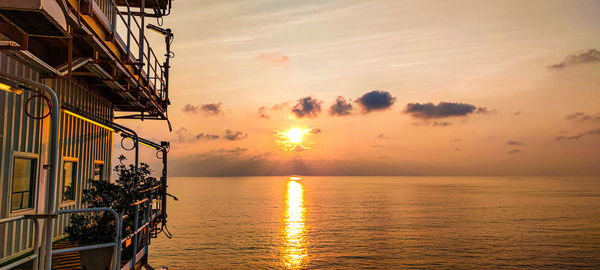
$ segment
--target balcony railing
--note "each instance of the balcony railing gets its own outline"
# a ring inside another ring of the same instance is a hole
[[[133,66],[133,71],[139,84],[148,88],[158,97],[162,100],[167,99],[168,78],[168,66],[161,63],[146,36],[145,19],[145,14],[136,10],[135,12],[126,0],[124,4],[118,5],[116,0],[94,0],[94,3],[103,14],[104,20],[112,34],[116,43],[123,52],[122,60],[125,64]],[[168,51],[164,57],[170,57]]]

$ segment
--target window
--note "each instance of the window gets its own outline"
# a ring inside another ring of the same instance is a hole
[[[103,180],[103,174],[104,164],[101,162],[96,161],[94,165],[94,171],[93,178],[91,178],[95,181]]]
[[[63,166],[63,182],[62,197],[62,201],[75,201],[76,181],[76,162],[68,161],[64,161]]]
[[[35,180],[35,175],[36,159],[16,157],[14,160],[11,199],[11,211],[33,208],[35,193],[34,194]]]

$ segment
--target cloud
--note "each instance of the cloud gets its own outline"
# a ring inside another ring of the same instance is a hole
[[[597,62],[600,62],[600,51],[594,49],[590,49],[586,51],[580,51],[573,54],[569,55],[560,63],[549,66],[549,68],[558,69],[562,69],[574,65],[585,64]]]
[[[240,131],[235,131],[228,129],[227,128],[226,133],[223,137],[224,139],[232,141],[240,140],[245,139],[248,137],[247,133],[244,133]]]
[[[588,121],[593,122],[600,122],[600,113],[597,113],[592,115],[581,112],[576,112],[566,116],[565,119],[574,121],[579,122],[584,122]]]
[[[191,104],[186,104],[183,109],[184,112],[194,114],[201,112],[205,113],[207,115],[218,115],[223,113],[221,106],[222,106],[222,102],[218,102],[220,103],[214,103],[204,104],[196,106]]]
[[[285,65],[289,63],[290,61],[289,57],[282,54],[283,53],[276,52],[273,52],[269,53],[260,53],[255,59],[263,63],[271,65]]]
[[[428,103],[410,103],[406,105],[404,112],[411,115],[413,117],[423,119],[441,118],[462,116],[466,116],[472,113],[485,114],[492,113],[487,108],[483,107],[478,108],[473,105],[464,103],[446,102],[441,102],[436,105],[430,102]]]
[[[210,151],[213,152],[226,154],[237,155],[235,156],[241,155],[247,152],[249,150],[246,148],[236,147],[232,149],[221,148],[221,149]]]
[[[319,128],[312,128],[309,132],[312,134],[317,134],[322,132],[323,131]]]
[[[261,119],[267,119],[271,118],[266,114],[266,108],[267,107],[263,106],[259,108],[257,113],[257,117]]]
[[[215,140],[220,138],[220,136],[219,135],[211,134],[200,133],[196,135],[196,139],[199,140]]]
[[[195,135],[190,133],[186,128],[182,127],[175,132],[176,137],[177,135],[176,141],[184,143],[187,142],[192,142],[200,140],[215,140],[220,138],[220,136],[218,135],[206,133],[200,133]]]
[[[380,134],[376,137],[379,139],[389,139],[389,137],[388,137],[381,133],[382,134]]]
[[[273,105],[270,109],[274,111],[280,111],[288,107],[289,106],[288,102],[286,102],[282,103]]]
[[[509,140],[505,143],[508,145],[518,146],[522,146],[527,145],[526,143],[514,140]]]
[[[374,90],[370,92],[366,93],[360,97],[355,101],[362,109],[363,113],[368,113],[374,111],[389,109],[396,102],[396,98],[392,96],[389,92],[385,91]]]
[[[521,150],[517,149],[513,149],[507,152],[509,154],[516,154],[521,152]]]
[[[322,101],[312,97],[306,97],[298,100],[298,103],[292,108],[291,112],[298,118],[316,118],[321,111],[321,107]]]
[[[594,129],[578,133],[578,134],[570,136],[558,136],[553,139],[557,141],[564,140],[577,140],[581,138],[582,137],[590,135],[600,135],[600,128],[596,128],[598,129]]]
[[[439,121],[435,121],[431,124],[434,126],[437,126],[444,127],[452,125],[452,123],[451,122]]]
[[[353,108],[352,104],[343,97],[342,96],[338,96],[335,102],[330,106],[329,111],[329,115],[334,116],[343,116],[350,115],[353,109]]]

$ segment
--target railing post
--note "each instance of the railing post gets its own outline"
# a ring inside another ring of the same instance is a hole
[[[112,22],[112,35],[114,36],[116,32],[117,22],[117,18],[118,8],[115,0],[112,0],[113,6]]]
[[[127,4],[128,19],[127,20],[127,61],[129,61],[129,54],[131,53],[131,49],[130,45],[131,41],[131,17],[132,15],[131,10],[129,4]]]
[[[131,269],[135,269],[136,260],[138,243],[138,234],[137,232],[139,224],[138,225],[139,213],[139,204],[136,204],[136,208],[134,224],[133,237],[133,257],[132,262]]]
[[[139,34],[140,38],[138,43],[140,44],[139,53],[139,62],[140,60],[143,65],[144,61],[144,43],[145,35],[144,37],[145,31],[144,33],[145,27],[144,28],[145,22],[145,0],[142,0],[141,3],[140,14],[141,12],[141,22]]]
[[[122,236],[123,216],[122,214],[118,214],[118,219],[117,221],[119,225],[119,230],[117,233],[118,238],[117,239],[117,245],[115,248],[115,252],[116,252],[114,256],[116,256],[115,259],[115,270],[119,270],[121,267],[121,257],[122,251],[121,253],[122,244],[121,242]]]

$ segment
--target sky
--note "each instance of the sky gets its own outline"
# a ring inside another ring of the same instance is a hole
[[[316,175],[600,175],[600,36],[600,1],[356,1],[352,0],[318,1],[232,0],[214,1],[176,0],[171,15],[163,20],[175,33],[173,48],[176,55],[172,62],[169,117],[173,126],[171,133],[164,122],[122,121],[146,138],[171,141],[169,173],[174,176]],[[284,137],[291,128],[303,134],[301,142]],[[152,164],[157,164],[153,153],[143,150],[142,157]],[[162,48],[158,36],[153,46]]]

